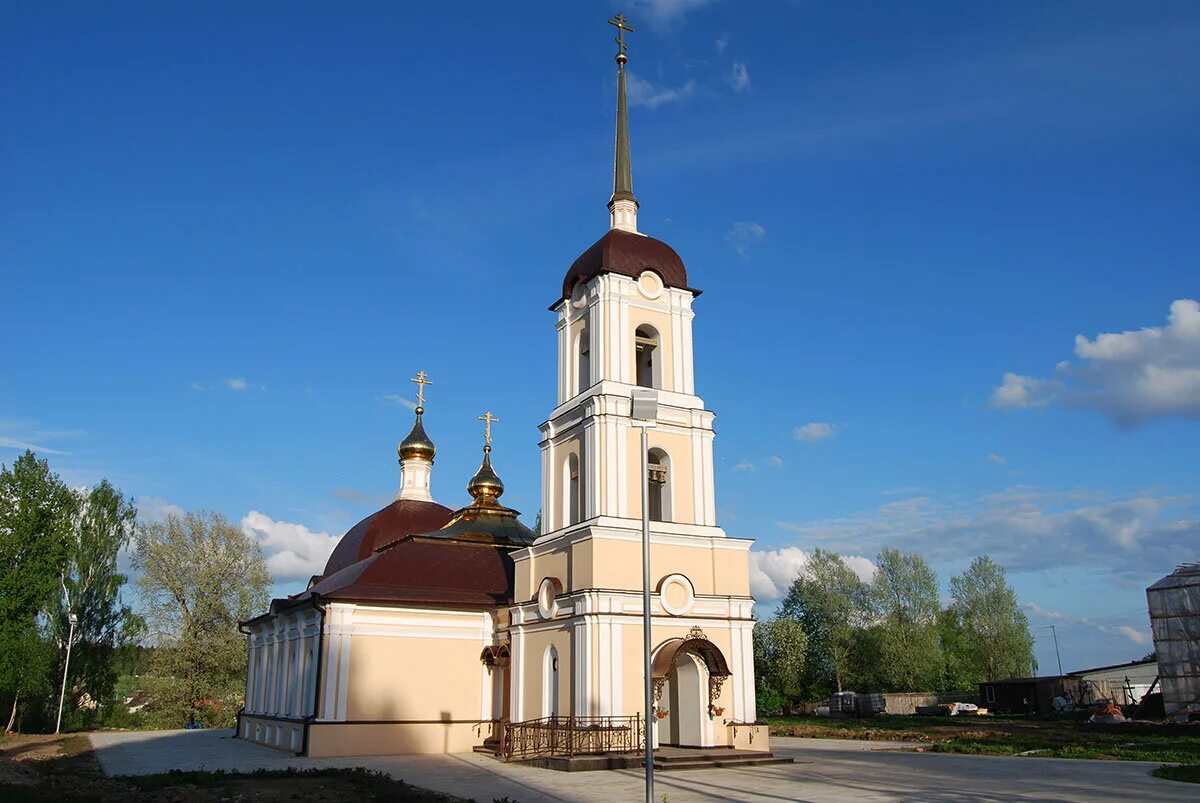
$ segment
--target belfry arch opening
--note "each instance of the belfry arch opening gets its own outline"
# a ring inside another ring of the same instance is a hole
[[[591,387],[590,344],[589,334],[586,328],[577,335],[576,352],[576,396]]]
[[[544,653],[543,666],[543,717],[559,716],[559,658],[556,646],[550,645]]]
[[[670,456],[661,448],[652,448],[647,452],[648,472],[648,507],[650,520],[657,521],[671,521],[672,512]]]
[[[635,382],[638,386],[650,388],[662,388],[662,368],[661,345],[658,332],[650,325],[641,325],[635,331]]]
[[[564,515],[563,526],[567,526],[580,522],[583,517],[581,466],[579,456],[573,452],[567,458],[564,465],[563,490],[563,511]]]

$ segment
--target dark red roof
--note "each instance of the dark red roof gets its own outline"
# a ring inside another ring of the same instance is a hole
[[[668,244],[654,238],[617,229],[611,229],[575,260],[564,278],[562,298],[568,298],[576,283],[585,282],[602,273],[615,273],[635,278],[648,269],[658,274],[667,287],[689,289],[686,272],[682,259]]]
[[[490,544],[459,542],[418,537],[405,540],[324,578],[305,592],[286,601],[290,606],[317,594],[326,599],[489,608],[512,603],[514,568],[508,552],[512,549]]]
[[[433,502],[405,499],[399,499],[361,521],[348,531],[335,548],[328,561],[322,576],[326,578],[371,555],[379,548],[411,534],[428,532],[442,528],[450,521],[453,511],[446,507]]]

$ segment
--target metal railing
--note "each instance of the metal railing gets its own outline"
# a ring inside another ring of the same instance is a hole
[[[640,714],[631,716],[566,717],[554,716],[520,722],[502,722],[501,753],[505,761],[520,760],[551,756],[571,756],[640,751],[644,744],[644,721]]]

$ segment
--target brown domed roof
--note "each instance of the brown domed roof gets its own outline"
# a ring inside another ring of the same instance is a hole
[[[511,546],[477,543],[454,543],[419,537],[412,537],[328,576],[302,594],[273,602],[272,611],[281,606],[292,606],[314,596],[330,599],[458,607],[487,608],[513,603],[514,565],[509,553]]]
[[[440,529],[449,522],[453,513],[449,508],[434,502],[409,499],[398,499],[361,521],[348,531],[335,548],[328,561],[322,576],[327,577],[373,554],[377,549],[411,534],[428,532]]]
[[[568,298],[576,283],[588,281],[601,273],[616,273],[636,279],[645,270],[652,270],[660,276],[665,286],[689,290],[698,295],[700,291],[689,288],[684,263],[675,250],[662,241],[646,236],[617,229],[611,229],[575,260],[564,278],[562,298]]]

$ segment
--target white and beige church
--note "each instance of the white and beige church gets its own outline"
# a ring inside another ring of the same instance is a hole
[[[618,63],[615,175],[607,233],[578,256],[551,290],[557,353],[557,398],[540,430],[542,526],[536,534],[500,501],[505,487],[492,465],[489,412],[482,464],[467,486],[470,502],[454,510],[433,499],[430,479],[437,449],[424,428],[426,375],[418,374],[416,421],[399,448],[401,482],[394,501],[349,529],[305,592],[272,601],[269,611],[243,624],[249,655],[245,705],[238,719],[238,738],[312,756],[463,752],[486,745],[506,755],[536,755],[567,733],[575,752],[637,749],[648,720],[655,745],[767,750],[766,727],[756,723],[748,540],[728,537],[716,522],[713,416],[695,390],[693,344],[695,289],[676,250],[638,230],[638,203],[632,190],[623,41]],[[643,681],[642,490],[649,512],[654,707],[646,712]],[[637,387],[655,390],[658,416],[648,434],[648,488],[642,489],[641,431],[631,419],[631,395]]]

